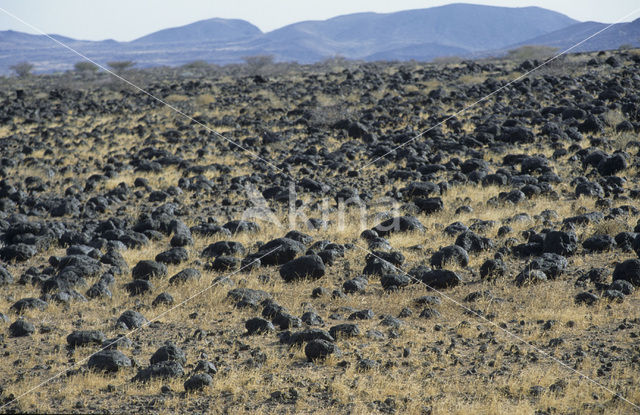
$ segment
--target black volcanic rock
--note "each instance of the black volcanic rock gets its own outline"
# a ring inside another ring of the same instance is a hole
[[[142,260],[136,264],[132,270],[132,277],[135,279],[141,279],[148,280],[154,278],[162,278],[166,277],[168,272],[167,267],[163,264],[155,261],[147,260]]]
[[[168,379],[181,377],[184,373],[184,369],[180,363],[171,359],[170,361],[164,361],[150,365],[149,367],[139,370],[132,380],[135,382],[147,382],[156,379]]]
[[[19,319],[12,323],[9,327],[9,333],[10,337],[25,337],[30,335],[35,332],[35,328],[33,324],[23,319]]]
[[[285,282],[291,282],[303,279],[318,279],[325,275],[325,267],[321,258],[316,255],[306,255],[288,262],[281,266],[279,273]]]
[[[445,266],[450,264],[454,264],[462,267],[466,267],[469,262],[469,258],[467,252],[461,247],[457,245],[453,245],[444,247],[439,250],[433,254],[430,261],[430,265],[436,268],[441,268]]]
[[[173,343],[169,343],[156,350],[156,352],[151,356],[150,361],[152,365],[156,363],[167,361],[176,361],[183,365],[186,363],[186,358],[184,352]]]
[[[261,246],[259,251],[255,255],[260,258],[261,263],[265,265],[282,265],[294,259],[299,253],[304,253],[306,249],[304,245],[301,243],[292,239],[286,238],[278,238],[268,242]]]
[[[577,238],[575,234],[571,232],[553,231],[546,234],[543,245],[543,249],[545,253],[551,253],[566,256],[573,255],[577,249]]]
[[[118,371],[124,368],[133,366],[131,360],[118,350],[103,350],[91,355],[87,364],[88,368],[94,370],[102,372],[113,373]]]
[[[321,360],[332,354],[335,354],[340,352],[337,346],[333,343],[326,340],[316,339],[309,342],[305,347],[305,354],[308,360],[311,361]]]
[[[385,220],[372,229],[374,231],[379,235],[383,237],[395,232],[424,232],[425,229],[418,219],[412,216],[401,216]]]
[[[628,281],[636,287],[640,286],[640,260],[636,259],[630,259],[618,264],[615,268],[613,274],[613,280],[621,280]]]

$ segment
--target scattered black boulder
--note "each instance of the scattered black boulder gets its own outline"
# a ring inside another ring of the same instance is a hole
[[[90,357],[87,365],[89,369],[101,372],[112,373],[116,372],[124,368],[133,366],[131,360],[118,350],[101,350]]]
[[[321,258],[317,255],[306,255],[293,260],[281,266],[279,271],[281,276],[285,282],[292,282],[304,279],[310,279],[315,280],[325,276],[325,266]]]

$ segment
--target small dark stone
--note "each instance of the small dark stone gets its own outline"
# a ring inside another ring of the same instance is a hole
[[[31,335],[35,332],[35,327],[31,323],[27,321],[22,319],[18,319],[13,323],[9,327],[9,333],[10,337],[23,337]]]
[[[72,348],[80,347],[88,345],[99,345],[106,341],[106,336],[101,331],[95,330],[77,330],[69,334],[66,339],[69,346]]]
[[[368,320],[373,319],[374,315],[373,311],[369,309],[367,309],[363,310],[357,311],[351,314],[348,318],[348,320]]]
[[[127,310],[121,314],[117,321],[118,324],[122,324],[125,328],[130,330],[132,329],[141,327],[148,322],[147,319],[138,312],[133,310]]]
[[[428,319],[440,317],[441,315],[438,311],[432,308],[426,308],[421,311],[420,316],[420,317]]]
[[[305,354],[308,360],[311,361],[321,360],[332,354],[340,353],[338,347],[333,343],[326,340],[316,339],[309,342],[305,347]]]
[[[618,279],[620,280],[614,280],[610,286],[609,285],[609,289],[614,290],[621,292],[625,295],[632,295],[635,290],[634,286],[628,281]]]
[[[387,274],[380,277],[380,282],[383,288],[388,291],[394,291],[404,287],[408,286],[411,281],[411,279],[408,275],[404,274]]]
[[[153,290],[153,286],[151,282],[147,280],[142,280],[138,279],[124,285],[124,289],[132,296],[144,294]]]
[[[186,392],[193,392],[202,390],[207,387],[213,384],[213,378],[209,374],[205,373],[198,373],[191,376],[188,380],[184,382],[184,388]]]
[[[35,298],[29,297],[31,298],[24,298],[19,300],[10,307],[11,310],[18,314],[22,313],[26,310],[36,310],[43,311],[47,309],[48,303],[42,300]]]
[[[329,330],[330,336],[334,338],[343,337],[341,338],[348,337],[360,336],[360,331],[357,325],[353,324],[345,323],[346,324],[341,324],[331,327]]]
[[[181,364],[176,361],[161,361],[163,362],[156,363],[146,368],[139,370],[132,380],[135,382],[146,382],[155,379],[162,379],[177,378],[184,375],[184,370]]]
[[[575,300],[576,304],[581,304],[592,305],[596,303],[599,299],[600,298],[596,295],[592,293],[588,292],[583,292],[581,293],[580,293],[575,296]]]
[[[252,318],[246,321],[245,326],[249,335],[258,334],[262,334],[270,332],[275,331],[275,328],[271,322],[262,318],[256,317],[257,318]]]
[[[182,284],[200,279],[201,275],[200,271],[194,268],[187,268],[172,276],[169,280],[169,284],[173,285]]]
[[[183,365],[186,363],[186,357],[183,351],[173,343],[170,343],[160,347],[151,357],[150,362],[152,365],[156,363],[167,361],[176,361]]]
[[[168,293],[165,292],[160,294],[153,300],[152,305],[153,306],[155,307],[161,305],[171,306],[174,302],[174,298]]]
[[[519,286],[523,286],[531,284],[534,284],[547,281],[547,277],[544,272],[536,269],[527,268],[519,273],[514,282]]]

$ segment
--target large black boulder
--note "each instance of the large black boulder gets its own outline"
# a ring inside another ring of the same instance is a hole
[[[275,331],[275,328],[272,323],[264,319],[259,317],[255,317],[250,319],[245,322],[245,327],[247,330],[247,334],[251,335],[256,334],[262,334]]]
[[[0,264],[0,286],[5,285],[11,284],[12,283],[14,279],[10,272],[4,267]]]
[[[121,352],[117,350],[101,350],[90,357],[87,365],[89,369],[102,372],[113,373],[125,367],[131,367],[132,361]]]
[[[543,244],[543,251],[546,253],[552,253],[564,256],[568,256],[572,255],[577,251],[578,245],[577,237],[573,232],[551,231],[546,234]]]
[[[0,259],[6,262],[22,262],[26,261],[31,258],[37,254],[37,250],[35,246],[22,243],[17,243],[0,248]]]
[[[305,355],[309,361],[315,361],[324,359],[332,354],[336,354],[340,352],[337,346],[333,343],[329,341],[321,339],[316,339],[309,342],[305,347]]]
[[[478,253],[489,249],[493,247],[493,242],[488,238],[480,236],[471,231],[466,231],[459,234],[455,241],[455,245],[462,247],[467,253]]]
[[[156,379],[168,379],[180,377],[184,375],[184,370],[181,364],[176,361],[172,360],[170,361],[163,361],[152,365],[146,368],[139,370],[132,380],[135,382],[147,382]]]
[[[448,270],[437,269],[425,272],[420,275],[420,279],[428,288],[437,290],[442,289],[454,287],[460,284],[462,281],[461,277],[456,273],[452,271]]]
[[[169,342],[169,343],[162,346],[150,357],[150,362],[153,366],[153,364],[165,361],[176,361],[183,365],[186,363],[186,357],[183,351],[173,343]]]
[[[592,236],[583,241],[582,245],[585,250],[592,252],[600,252],[612,250],[616,246],[616,242],[614,238],[608,235],[601,234]]]
[[[452,246],[447,246],[440,249],[433,254],[430,261],[430,265],[436,268],[441,268],[447,265],[457,265],[465,268],[469,262],[469,257],[466,251],[461,247],[457,245],[450,245]]]
[[[191,376],[188,380],[184,382],[184,388],[186,392],[193,392],[202,390],[208,386],[213,385],[213,378],[209,374],[205,373],[198,373]]]
[[[138,312],[133,310],[127,310],[120,315],[117,321],[117,325],[122,326],[129,330],[141,327],[148,322],[144,316]]]
[[[187,268],[180,271],[174,275],[169,279],[169,284],[173,285],[182,284],[200,279],[201,275],[200,271],[194,268]]]
[[[613,275],[613,280],[622,280],[627,281],[637,287],[640,286],[640,260],[636,259],[630,259],[618,264],[617,264],[614,270]]]
[[[166,277],[168,272],[167,268],[164,264],[154,261],[148,260],[142,260],[137,263],[132,270],[132,279],[139,279],[148,280],[152,278],[162,278]]]
[[[395,232],[424,232],[425,230],[423,224],[416,218],[412,216],[401,216],[388,219],[371,229],[376,232],[379,236],[384,237]]]
[[[325,266],[319,255],[306,255],[293,260],[281,266],[280,271],[280,275],[286,283],[304,279],[318,279],[325,275]]]
[[[568,265],[567,259],[563,256],[557,254],[545,253],[540,256],[530,261],[525,268],[532,270],[540,270],[550,279],[555,279],[564,272]]]
[[[261,264],[268,265],[282,265],[294,259],[297,255],[305,252],[306,248],[303,244],[295,240],[287,238],[278,238],[268,242],[261,246],[259,251],[254,255],[260,259]]]
[[[216,257],[224,255],[244,255],[246,251],[244,247],[240,242],[228,241],[219,241],[209,245],[202,250],[201,256],[205,258],[209,258]]]
[[[13,304],[10,308],[14,313],[20,314],[27,310],[36,310],[43,311],[47,309],[48,303],[38,298],[29,297],[25,298],[19,300]]]
[[[67,336],[66,340],[69,347],[73,348],[80,347],[88,345],[99,345],[106,341],[106,337],[102,331],[96,330],[76,330]]]
[[[33,324],[23,319],[19,319],[12,323],[9,327],[9,333],[10,337],[23,337],[31,335],[35,332],[35,328]]]
[[[156,255],[155,260],[159,263],[167,264],[178,265],[183,262],[188,260],[188,254],[186,249],[182,247],[175,247]]]

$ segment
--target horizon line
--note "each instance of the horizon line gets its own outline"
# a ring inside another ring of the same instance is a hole
[[[59,33],[46,33],[50,36],[57,36],[62,37],[76,41],[87,42],[107,42],[111,41],[121,43],[130,43],[145,37],[161,31],[185,27],[197,23],[216,19],[228,21],[242,21],[250,24],[260,30],[260,34],[263,35],[297,24],[309,22],[323,22],[342,17],[363,14],[390,15],[397,13],[426,10],[462,5],[469,6],[487,8],[514,9],[539,9],[559,14],[577,22],[574,24],[585,23],[589,23],[610,24],[610,22],[605,22],[594,20],[579,20],[558,11],[538,6],[499,6],[460,2],[456,2],[448,4],[430,7],[421,8],[403,9],[390,12],[386,12],[364,11],[337,15],[324,19],[309,19],[297,21],[281,26],[271,30],[265,31],[256,24],[246,19],[241,18],[210,17],[189,22],[181,25],[175,26],[164,27],[129,40],[119,40],[112,38],[93,39],[79,38]],[[12,32],[36,36],[45,36],[41,34],[27,31],[22,31],[11,29],[0,29],[0,33],[5,32]],[[617,22],[620,23],[629,23],[635,20]]]

